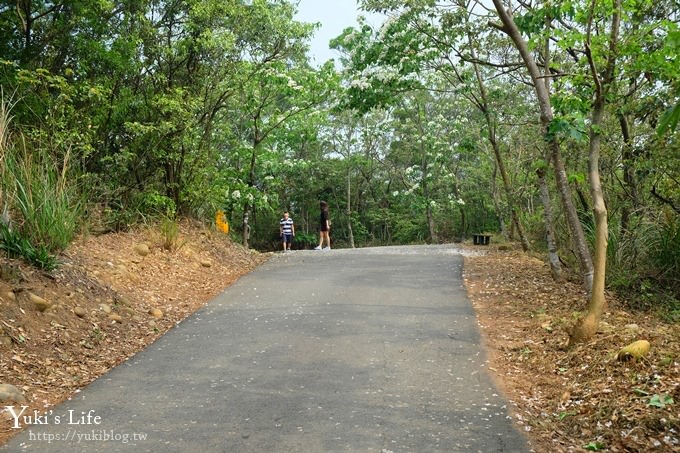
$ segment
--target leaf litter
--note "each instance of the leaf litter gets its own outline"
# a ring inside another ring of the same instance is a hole
[[[548,265],[540,260],[516,251],[501,251],[490,247],[488,254],[465,257],[464,279],[468,294],[475,308],[489,355],[489,367],[498,385],[512,402],[512,415],[520,430],[524,431],[535,452],[571,452],[594,451],[627,452],[680,451],[680,329],[678,325],[666,324],[649,313],[632,313],[612,294],[607,294],[608,307],[597,334],[587,343],[567,349],[568,332],[578,314],[586,310],[587,296],[578,281],[557,283],[552,280]],[[647,340],[651,346],[648,353],[639,359],[617,360],[617,355],[622,348],[640,340]]]

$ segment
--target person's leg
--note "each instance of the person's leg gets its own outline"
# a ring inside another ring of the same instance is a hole
[[[315,250],[321,250],[323,245],[324,235],[324,231],[320,231],[319,234],[319,244],[316,248],[315,246]]]

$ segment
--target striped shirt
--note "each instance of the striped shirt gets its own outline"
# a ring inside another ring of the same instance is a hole
[[[282,218],[280,221],[280,223],[282,234],[288,235],[292,235],[292,230],[294,222],[293,222],[292,218],[289,217],[288,219]]]

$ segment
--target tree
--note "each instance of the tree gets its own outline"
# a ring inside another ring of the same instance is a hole
[[[529,72],[539,105],[541,122],[545,130],[560,196],[565,210],[575,247],[579,258],[585,286],[589,292],[592,291],[593,279],[593,270],[592,259],[586,243],[585,236],[572,200],[558,139],[555,133],[555,123],[548,90],[542,80],[543,76],[528,46],[514,20],[510,11],[506,9],[500,0],[492,0],[503,25],[495,26],[508,35],[517,48]]]
[[[612,17],[609,32],[609,46],[603,57],[604,69],[600,69],[594,53],[592,36],[596,2],[591,3],[586,30],[585,51],[594,85],[594,95],[589,132],[589,148],[588,175],[595,219],[595,250],[593,286],[586,314],[575,327],[570,336],[571,343],[587,340],[592,337],[598,329],[599,322],[606,305],[605,296],[605,275],[607,254],[608,226],[607,212],[601,182],[599,164],[601,136],[601,128],[607,97],[615,80],[615,71],[621,14],[621,0],[614,0],[612,7]]]

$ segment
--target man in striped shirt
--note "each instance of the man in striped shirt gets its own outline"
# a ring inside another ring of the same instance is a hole
[[[280,221],[280,235],[282,239],[283,248],[284,252],[288,250],[291,250],[292,240],[295,235],[295,229],[293,220],[289,216],[289,212],[284,212],[283,217]]]

